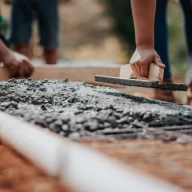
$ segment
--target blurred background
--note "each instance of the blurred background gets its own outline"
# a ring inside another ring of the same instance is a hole
[[[59,50],[60,62],[78,61],[87,62],[100,62],[124,64],[129,62],[130,57],[134,50],[135,45],[134,38],[134,33],[132,17],[130,5],[130,1],[126,0],[72,0],[65,4],[60,4],[59,10],[60,12],[60,48]],[[170,49],[170,57],[172,69],[174,76],[180,78],[184,77],[188,62],[184,37],[183,32],[182,14],[180,4],[175,0],[169,0],[168,16]],[[34,61],[40,62],[42,58],[42,51],[38,44],[38,37],[36,28],[36,24],[34,24],[34,33],[31,42],[31,48],[33,55]],[[1,9],[1,13],[6,20],[6,22],[1,22],[1,28],[7,29],[9,21],[11,7],[2,3]]]

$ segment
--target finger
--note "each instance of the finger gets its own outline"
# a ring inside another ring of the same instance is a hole
[[[139,60],[136,64],[136,68],[139,76],[142,76],[141,71],[141,64]]]
[[[9,68],[10,73],[10,77],[13,78],[17,78],[19,76],[18,71],[17,69],[12,69],[10,70]]]
[[[134,63],[134,67],[136,72],[134,73],[138,76],[140,76],[140,69],[139,71],[138,61]]]
[[[34,72],[34,68],[32,64],[30,62],[29,69],[29,76]]]
[[[24,77],[27,78],[29,76],[30,72],[30,70],[28,64],[25,64],[24,67]]]
[[[22,65],[23,69],[23,75],[26,79],[30,74],[30,64],[28,60],[24,60],[22,64],[23,66]]]
[[[159,57],[155,57],[154,62],[155,60],[155,64],[161,68],[165,68],[165,65],[164,65]]]
[[[9,70],[10,76],[12,78],[17,78],[19,76],[18,71],[19,70],[17,65],[12,65],[6,68]]]
[[[149,65],[147,64],[143,64],[141,67],[141,71],[142,77],[144,77],[148,78],[149,76]]]
[[[32,74],[34,69],[32,65],[31,64],[27,62],[25,65],[25,72],[26,70],[25,76],[28,77]]]
[[[138,75],[137,72],[137,68],[136,70],[135,64],[132,64],[130,65],[132,69],[134,74],[137,75]]]
[[[19,68],[19,75],[20,77],[24,77],[25,75],[25,63],[20,63]]]
[[[150,64],[148,60],[144,59],[142,60],[141,61],[141,76],[144,77],[148,78],[149,76],[149,66]]]

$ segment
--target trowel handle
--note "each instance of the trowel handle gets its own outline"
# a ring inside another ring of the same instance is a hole
[[[145,78],[145,77],[138,76],[135,74],[134,73],[130,65],[130,64],[125,65],[120,68],[120,77],[123,78],[133,78],[145,80],[156,81],[163,81],[164,71],[164,69],[160,68],[160,67],[153,63],[152,62],[149,66],[149,78]]]

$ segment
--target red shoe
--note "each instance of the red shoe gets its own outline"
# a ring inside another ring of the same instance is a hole
[[[177,103],[176,99],[173,92],[174,91],[168,90],[155,89],[154,91],[154,95],[150,98],[154,99],[164,101],[175,103]],[[164,82],[173,82],[169,79],[164,79]]]
[[[185,104],[190,105],[192,105],[192,81],[188,88],[188,91],[187,91]]]
[[[167,90],[155,89],[154,92],[153,96],[149,98],[154,99],[164,101],[175,103],[176,103],[176,101],[175,97],[173,93],[173,91]]]
[[[191,105],[192,105],[192,74],[191,76],[192,72],[192,66],[190,66],[187,71],[185,79],[185,82],[188,86],[188,90],[186,94],[186,98],[185,99],[184,104]]]

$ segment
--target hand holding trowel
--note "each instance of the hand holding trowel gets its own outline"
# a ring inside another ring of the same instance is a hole
[[[125,65],[120,68],[120,78],[136,79],[141,80],[152,81],[156,81],[163,82],[164,70],[165,69],[161,68],[155,64],[153,63],[152,62],[149,66],[149,73],[148,78],[140,76],[135,74],[132,69],[131,64],[129,64]]]
[[[178,84],[168,83],[162,82],[163,78],[162,69],[159,69],[160,66],[163,65],[158,54],[157,53],[154,48],[154,27],[155,19],[156,1],[144,0],[131,0],[131,5],[134,23],[135,34],[136,50],[132,57],[134,65],[133,67],[137,74],[141,74],[140,70],[143,70],[141,76],[148,77],[144,79],[134,74],[129,65],[121,67],[120,77],[95,76],[95,80],[97,81],[116,84],[131,86],[143,87],[152,88],[156,88],[170,90],[174,90],[187,91],[188,87],[184,84]],[[142,69],[143,65],[145,59],[145,64],[147,64],[147,68],[146,66]],[[154,63],[158,64],[158,66],[150,63]]]

